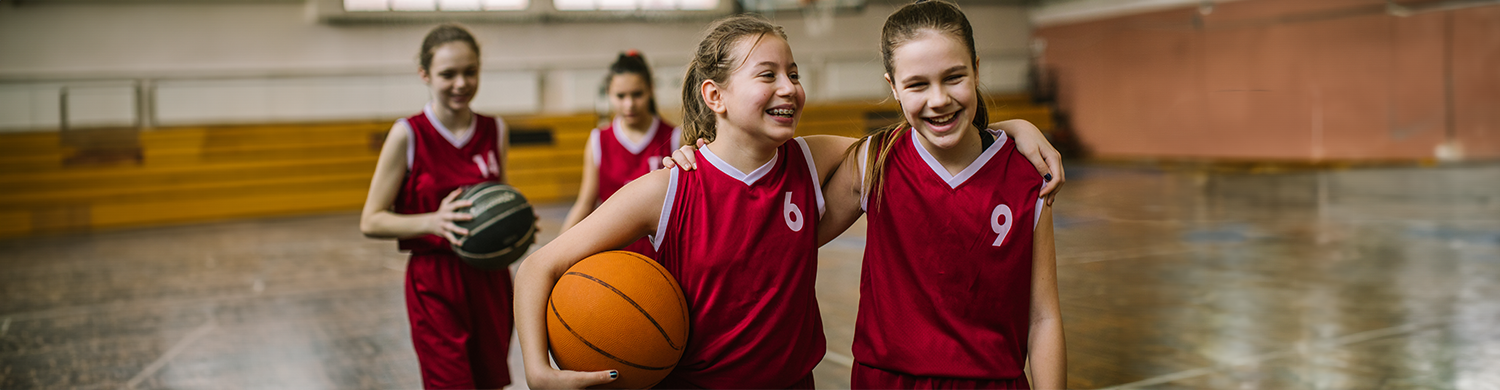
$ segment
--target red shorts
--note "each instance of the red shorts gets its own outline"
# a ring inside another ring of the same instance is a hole
[[[703,387],[699,386],[680,380],[669,375],[666,379],[652,388],[655,389],[703,389]],[[800,390],[805,389],[810,390],[815,388],[813,373],[808,373],[805,377],[786,388],[789,389],[796,389]]]
[[[450,253],[412,254],[406,272],[406,303],[413,341],[422,373],[423,387],[429,389],[499,389],[511,383],[507,361],[511,331],[513,327],[512,283],[508,268],[490,271],[469,266]]]
[[[917,376],[879,369],[856,362],[853,366],[851,376],[851,389],[1031,389],[1026,377],[1008,379],[973,379]]]

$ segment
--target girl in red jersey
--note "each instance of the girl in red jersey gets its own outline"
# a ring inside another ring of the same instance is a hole
[[[827,183],[830,208],[821,230],[840,232],[865,211],[868,227],[854,343],[853,388],[1031,388],[1023,371],[1028,359],[1038,388],[1062,388],[1065,384],[1064,345],[1057,291],[1050,205],[1036,199],[1045,182],[1004,134],[984,129],[988,119],[976,85],[977,60],[971,25],[956,5],[939,1],[920,1],[897,10],[886,20],[881,43],[887,82],[904,112],[905,123],[862,139],[842,166],[855,169],[840,169]]]
[[[648,236],[658,252],[657,259],[679,280],[689,305],[691,332],[682,360],[659,386],[665,388],[811,388],[811,371],[827,351],[813,288],[819,221],[824,208],[820,179],[831,173],[855,139],[839,137],[793,137],[805,98],[789,46],[781,29],[753,16],[735,16],[715,22],[688,67],[683,94],[685,118],[682,140],[706,139],[709,143],[691,155],[704,167],[694,170],[671,169],[651,172],[624,187],[587,218],[523,262],[518,274],[516,311],[529,384],[539,387],[579,388],[609,382],[617,372],[577,372],[553,370],[548,361],[545,310],[547,297],[559,277],[571,266],[586,256]]]
[[[661,160],[678,148],[681,136],[680,130],[662,120],[657,113],[652,73],[644,58],[634,50],[621,54],[610,67],[605,82],[605,91],[614,114],[611,125],[592,130],[584,154],[583,177],[577,199],[562,226],[562,231],[566,231],[590,214],[597,206],[616,192],[627,183],[661,166]],[[648,240],[639,240],[624,249],[652,256],[653,248]]]
[[[685,118],[683,139],[711,140],[695,154],[701,166],[696,171],[657,170],[626,185],[587,218],[523,262],[518,274],[516,311],[529,384],[540,387],[579,388],[611,381],[614,371],[584,373],[554,370],[548,363],[545,306],[548,293],[565,270],[582,258],[648,236],[658,251],[657,259],[679,280],[689,304],[691,335],[681,361],[659,386],[669,388],[811,388],[811,371],[825,353],[825,343],[813,287],[816,272],[817,222],[822,209],[820,178],[829,174],[849,142],[832,142],[828,139],[794,139],[794,130],[805,100],[792,53],[780,28],[754,16],[735,16],[715,22],[688,67],[683,94]]]
[[[421,46],[419,76],[430,87],[431,100],[421,113],[395,122],[383,145],[359,226],[366,237],[399,239],[399,249],[411,252],[406,274],[406,301],[413,340],[425,389],[449,389],[500,388],[510,384],[507,359],[512,318],[512,286],[508,269],[484,270],[467,265],[448,246],[467,231],[453,224],[472,217],[453,210],[469,205],[469,201],[455,201],[460,187],[485,181],[504,181],[505,126],[498,119],[471,112],[470,103],[478,89],[480,64],[479,47],[469,31],[451,23],[431,30]]]

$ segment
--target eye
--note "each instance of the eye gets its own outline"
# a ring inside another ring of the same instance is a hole
[[[457,73],[454,71],[444,71],[440,73],[439,72],[439,76],[445,79],[450,79],[456,76]]]
[[[919,82],[913,82],[907,85],[906,88],[915,90],[924,88],[929,84],[923,80]]]
[[[793,72],[788,75],[788,76],[791,80],[795,81],[799,81],[800,79],[800,74],[796,73],[797,72]]]

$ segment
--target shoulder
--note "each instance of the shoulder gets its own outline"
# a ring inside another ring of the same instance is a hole
[[[409,120],[411,118],[403,118],[396,120],[388,132],[387,136],[387,140],[398,140],[404,142],[410,138],[411,139],[413,127]]]

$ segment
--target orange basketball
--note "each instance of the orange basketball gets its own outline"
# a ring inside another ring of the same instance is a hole
[[[655,385],[674,369],[683,352],[689,332],[687,304],[681,289],[674,277],[655,261],[642,255],[626,251],[610,251],[588,257],[575,264],[559,279],[551,294],[548,304],[548,332],[551,351],[558,366],[567,370],[587,371],[618,370],[617,380],[599,387],[643,389]]]

